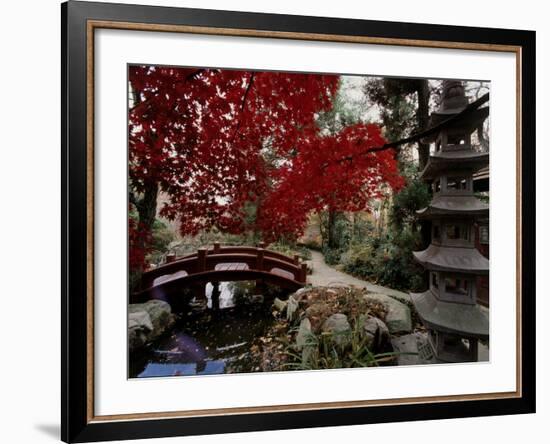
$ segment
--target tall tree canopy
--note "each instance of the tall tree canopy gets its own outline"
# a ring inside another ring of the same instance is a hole
[[[379,106],[381,120],[384,127],[386,136],[392,140],[398,140],[427,129],[429,121],[430,86],[427,79],[393,78],[372,78],[365,85],[364,92],[371,102]],[[424,167],[427,162],[429,154],[429,145],[418,140],[418,157],[420,169]]]

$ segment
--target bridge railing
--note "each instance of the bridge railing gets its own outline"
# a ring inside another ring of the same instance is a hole
[[[258,247],[248,246],[223,246],[219,243],[214,243],[212,248],[207,248],[207,255],[217,254],[240,253],[256,254],[257,249],[264,249],[264,257],[270,257],[298,265],[300,264],[300,256],[296,254],[292,258],[288,256],[278,252],[266,249],[265,243],[261,242]],[[193,257],[197,257],[199,251],[183,256],[177,259],[184,259]],[[167,258],[167,262],[171,262],[176,260],[175,255],[169,255]]]
[[[172,255],[167,257],[167,262],[159,267],[144,272],[142,276],[141,289],[143,290],[153,287],[156,279],[164,276],[168,276],[180,272],[185,272],[187,276],[216,270],[216,266],[222,264],[246,264],[248,270],[265,272],[277,275],[288,273],[292,278],[286,277],[300,284],[306,284],[307,265],[301,262],[298,254],[291,258],[280,253],[265,249],[261,243],[259,247],[241,246],[222,246],[216,242],[212,248],[199,248],[195,253],[178,258]]]

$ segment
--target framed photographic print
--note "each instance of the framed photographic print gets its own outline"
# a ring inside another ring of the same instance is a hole
[[[62,5],[62,191],[63,195],[62,334],[62,440],[79,442],[535,412],[535,32],[523,31],[68,1]]]

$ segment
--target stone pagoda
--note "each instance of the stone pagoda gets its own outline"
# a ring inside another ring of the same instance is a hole
[[[475,220],[489,218],[489,206],[474,195],[472,175],[489,164],[489,153],[481,151],[473,142],[480,139],[473,137],[488,116],[489,107],[476,109],[461,116],[425,141],[434,144],[428,161],[420,177],[432,186],[433,196],[428,207],[418,211],[419,216],[431,223],[431,243],[426,250],[414,252],[415,259],[426,269],[429,279],[428,290],[422,293],[410,295],[422,322],[428,330],[428,338],[435,360],[439,362],[465,362],[478,361],[478,341],[489,339],[489,322],[487,310],[476,303],[476,277],[489,274],[489,261],[475,248]],[[430,128],[458,114],[469,105],[461,81],[444,81],[442,102],[438,111],[431,114]]]

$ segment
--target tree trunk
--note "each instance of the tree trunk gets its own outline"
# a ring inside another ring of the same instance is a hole
[[[152,184],[146,185],[145,190],[141,199],[133,199],[138,213],[138,222],[143,229],[148,233],[151,233],[156,216],[157,204],[158,184]],[[147,236],[142,236],[139,240],[138,247],[145,250],[150,246],[147,244],[149,237]],[[136,270],[140,272],[144,270]]]
[[[427,80],[421,80],[417,91],[418,95],[418,103],[417,118],[418,130],[421,131],[428,129],[429,119],[429,104],[430,94],[428,82]],[[427,163],[429,156],[429,145],[420,141],[418,143],[419,167],[421,171]]]
[[[158,184],[155,183],[153,184],[146,185],[143,195],[142,199],[140,199],[136,205],[139,217],[139,221],[146,229],[151,230],[156,217],[157,206]]]
[[[145,185],[145,189],[142,198],[138,199],[130,190],[130,200],[135,206],[137,210],[139,218],[138,222],[145,228],[150,231],[151,230],[156,217],[158,190],[158,183],[149,183]],[[140,91],[132,88],[134,107],[140,103]]]
[[[419,131],[427,130],[429,123],[429,104],[430,94],[428,82],[427,80],[421,80],[418,91],[418,99],[417,122]],[[430,148],[429,144],[423,143],[420,139],[418,142],[419,166],[419,170],[422,171],[425,167],[429,159],[430,152]],[[424,221],[420,221],[420,235],[422,248],[427,248],[430,243],[431,237],[431,223]]]
[[[337,243],[335,230],[336,224],[337,212],[332,209],[328,209],[327,228],[327,242],[329,249],[333,249],[337,248]]]

